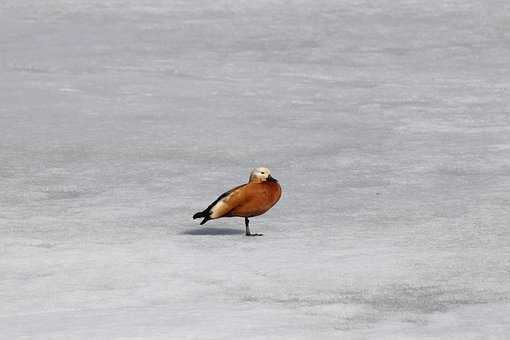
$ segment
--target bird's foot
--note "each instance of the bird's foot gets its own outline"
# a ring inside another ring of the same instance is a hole
[[[249,236],[262,236],[265,234],[259,233],[247,233],[244,235]]]

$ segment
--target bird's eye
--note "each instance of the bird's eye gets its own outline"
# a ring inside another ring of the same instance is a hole
[[[266,174],[263,172],[261,172],[261,174]]]

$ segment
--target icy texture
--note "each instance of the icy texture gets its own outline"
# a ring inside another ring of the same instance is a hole
[[[509,339],[510,333],[510,9],[507,1],[134,1],[43,1],[1,0],[0,5],[0,338],[5,339],[456,339]],[[266,215],[252,219],[252,231],[266,233],[260,238],[244,238],[242,219],[211,220],[203,229],[190,217],[225,190],[247,180],[251,168],[268,165],[285,190],[281,202]]]

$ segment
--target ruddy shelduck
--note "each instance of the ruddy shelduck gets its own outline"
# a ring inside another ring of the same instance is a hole
[[[202,218],[201,225],[212,219],[217,219],[223,217],[245,217],[246,236],[261,236],[264,234],[251,233],[249,227],[249,218],[261,215],[265,213],[279,201],[282,193],[281,187],[276,179],[272,177],[269,169],[264,167],[260,167],[253,170],[250,175],[249,182],[234,188],[222,194],[204,210],[193,215],[193,219]]]

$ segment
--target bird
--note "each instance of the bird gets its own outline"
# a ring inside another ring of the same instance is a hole
[[[261,236],[264,234],[256,233],[251,233],[249,226],[249,218],[264,214],[278,202],[282,194],[282,190],[278,180],[271,176],[270,170],[265,167],[256,167],[250,174],[248,183],[236,187],[222,194],[204,210],[194,214],[192,219],[203,218],[200,224],[201,226],[210,220],[225,217],[244,217],[245,221],[245,236]]]

